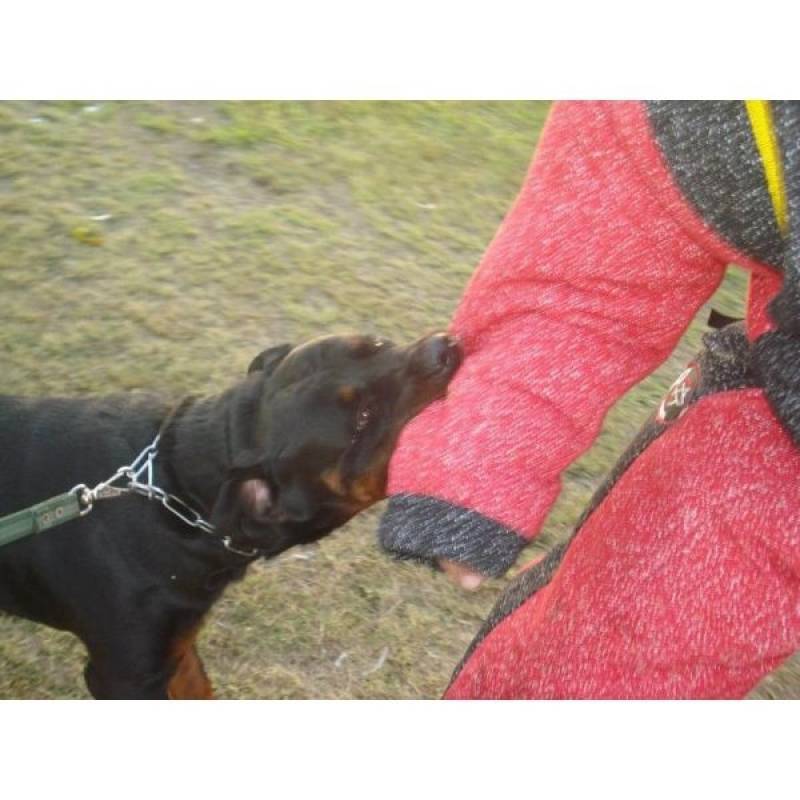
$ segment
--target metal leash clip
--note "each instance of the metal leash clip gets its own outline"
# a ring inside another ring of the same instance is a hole
[[[94,501],[93,491],[85,484],[80,483],[69,490],[69,493],[76,494],[81,511],[78,513],[81,517],[89,514],[93,507]]]

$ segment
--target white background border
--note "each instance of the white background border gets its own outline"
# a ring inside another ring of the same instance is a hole
[[[789,4],[561,2],[546,8],[530,2],[291,2],[291,6],[264,2],[30,1],[6,6],[0,36],[0,95],[4,98],[153,99],[202,98],[365,98],[410,99],[797,97],[796,26],[787,19]],[[270,798],[530,798],[611,796],[617,798],[774,797],[797,786],[797,706],[792,703],[595,703],[221,702],[206,704],[8,702],[0,704],[0,737],[6,797],[226,798],[255,794]]]

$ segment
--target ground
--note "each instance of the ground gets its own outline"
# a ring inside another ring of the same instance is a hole
[[[266,346],[329,332],[372,331],[404,342],[446,325],[460,293],[520,186],[549,105],[545,102],[437,103],[91,103],[0,103],[0,289],[3,323],[0,333],[0,370],[5,394],[76,394],[156,390],[171,396],[218,392],[241,375],[254,355]],[[258,566],[217,605],[200,639],[200,648],[220,698],[432,698],[440,695],[461,655],[508,579],[493,581],[470,596],[426,568],[394,563],[375,546],[379,505],[321,543]],[[540,537],[520,558],[521,565],[568,532],[599,481],[696,348],[709,311],[704,307],[671,360],[616,405],[597,444],[569,470],[563,492]],[[0,698],[85,697],[82,646],[69,635],[0,615]],[[727,314],[741,315],[746,280],[733,266],[712,305]],[[793,675],[764,684],[764,696],[798,692]]]

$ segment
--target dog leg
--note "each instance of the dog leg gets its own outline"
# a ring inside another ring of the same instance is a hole
[[[195,641],[190,641],[184,648],[181,654],[174,673],[168,684],[167,691],[169,699],[178,700],[192,699],[199,700],[214,699],[212,687],[196,649]]]
[[[213,690],[192,640],[183,646],[176,659],[169,660],[175,667],[143,671],[141,675],[136,676],[128,674],[105,664],[101,668],[91,660],[85,670],[85,680],[90,692],[95,699],[213,699]]]
[[[173,642],[163,635],[159,636],[155,625],[139,628],[128,628],[124,637],[120,636],[118,631],[95,631],[91,641],[86,643],[90,659],[84,673],[87,686],[94,699],[170,699],[168,687],[177,667],[183,656],[186,645],[179,647],[177,641]]]

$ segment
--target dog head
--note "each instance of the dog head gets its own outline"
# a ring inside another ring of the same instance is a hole
[[[244,546],[257,547],[269,557],[291,546],[319,539],[385,496],[388,465],[401,429],[413,416],[444,393],[462,358],[456,341],[444,334],[434,334],[404,348],[370,336],[327,336],[296,347],[285,345],[264,350],[250,365],[246,385],[229,412],[229,445],[232,463],[214,507],[211,520],[218,530]]]

